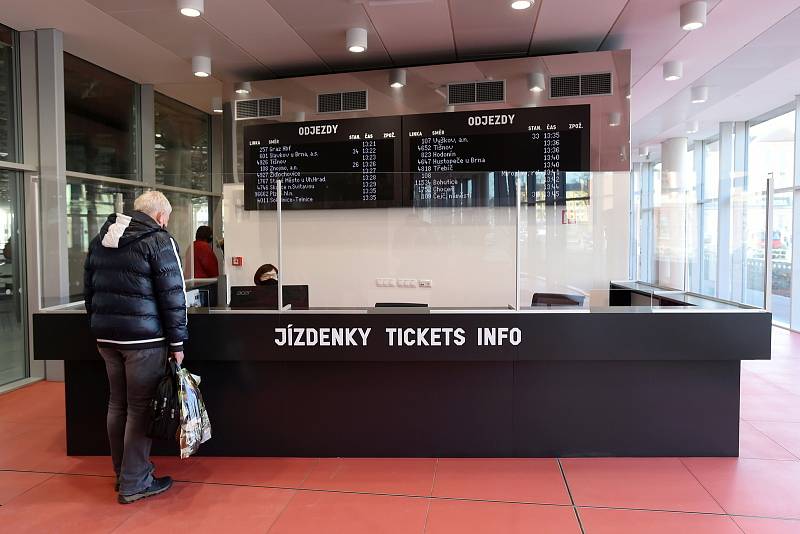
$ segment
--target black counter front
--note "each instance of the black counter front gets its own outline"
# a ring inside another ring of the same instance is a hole
[[[594,456],[736,456],[738,452],[740,361],[770,358],[771,314],[759,310],[613,307],[602,309],[412,313],[318,312],[198,311],[190,314],[186,367],[202,377],[201,388],[211,417],[214,437],[200,449],[200,454],[229,456],[474,457]],[[107,454],[105,411],[108,393],[103,362],[95,350],[83,312],[53,311],[33,315],[36,359],[65,359],[68,453],[72,455]],[[172,453],[170,447],[158,445],[155,452]]]

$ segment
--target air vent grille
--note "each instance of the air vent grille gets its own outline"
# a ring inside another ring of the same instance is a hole
[[[459,83],[453,83],[448,85],[448,104],[452,105],[497,102],[501,102],[505,101],[505,80],[488,80],[486,81]]]
[[[612,95],[612,78],[611,73],[597,73],[595,74],[589,74],[581,75],[580,91],[582,96],[607,95]]]
[[[613,94],[612,75],[609,71],[605,73],[599,73],[563,76],[554,76],[550,78],[550,98],[564,98],[584,96],[601,96]]]
[[[276,117],[282,115],[282,101],[281,97],[271,97],[271,98],[248,100],[240,100],[236,101],[236,120],[243,120]]]
[[[550,78],[550,98],[556,98],[575,97],[580,96],[580,76],[576,75],[571,76],[554,76]]]
[[[346,111],[364,111],[368,109],[367,91],[365,90],[335,93],[318,94],[317,107],[318,113],[330,113]]]

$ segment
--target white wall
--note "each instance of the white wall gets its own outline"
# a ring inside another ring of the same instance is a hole
[[[506,306],[515,302],[515,208],[395,208],[387,209],[283,211],[283,284],[309,284],[310,306],[369,306],[382,301],[421,302],[434,306],[463,307]],[[628,278],[629,173],[592,173],[591,204],[575,224],[562,224],[561,206],[550,207],[537,213],[534,207],[523,208],[521,242],[522,304],[529,304],[532,290],[592,294],[593,289],[607,290],[609,280]],[[277,264],[276,213],[271,211],[244,211],[242,184],[225,184],[223,206],[226,270],[231,285],[252,285],[254,271],[263,263]],[[376,288],[376,278],[431,279],[433,288]],[[242,267],[230,266],[234,255],[245,259]],[[594,305],[603,299],[596,291]]]

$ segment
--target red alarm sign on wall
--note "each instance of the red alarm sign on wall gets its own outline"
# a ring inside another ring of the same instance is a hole
[[[243,266],[243,257],[237,256],[233,257],[232,256],[231,262],[232,266],[236,266],[240,267]]]

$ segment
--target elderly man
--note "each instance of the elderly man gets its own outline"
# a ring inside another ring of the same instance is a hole
[[[148,191],[134,201],[134,211],[130,215],[112,214],[91,243],[85,263],[85,304],[99,351],[105,362],[110,388],[107,418],[107,427],[113,464],[117,477],[118,502],[126,504],[167,491],[173,483],[171,477],[154,478],[154,465],[150,461],[151,440],[146,436],[149,403],[164,372],[167,358],[171,356],[180,364],[183,359],[183,342],[188,338],[184,279],[177,244],[166,229],[172,208],[166,197],[158,191]]]

